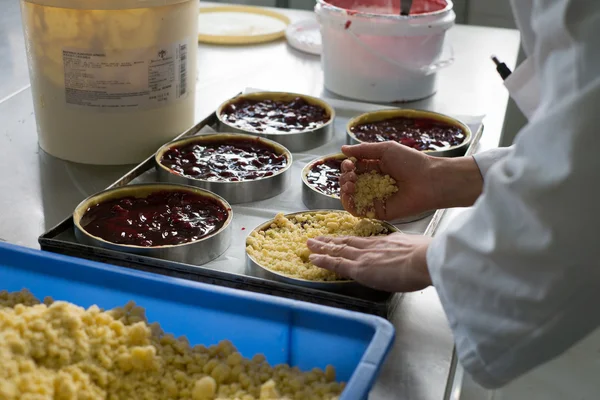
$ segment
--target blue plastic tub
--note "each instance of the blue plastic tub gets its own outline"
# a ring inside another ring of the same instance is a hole
[[[27,287],[39,300],[48,295],[57,300],[64,300],[86,307],[94,304],[107,309],[124,305],[130,300],[145,308],[150,322],[158,321],[166,332],[186,336],[192,344],[212,345],[224,339],[231,340],[241,353],[248,358],[262,352],[271,364],[287,363],[307,371],[315,367],[324,368],[330,363],[337,369],[337,379],[348,382],[341,399],[365,399],[391,346],[395,330],[390,323],[382,318],[298,301],[241,291],[127,269],[81,259],[0,243],[0,290],[17,291]]]

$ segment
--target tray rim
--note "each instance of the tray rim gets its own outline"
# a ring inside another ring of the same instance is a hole
[[[319,304],[354,311],[365,312],[387,318],[398,305],[396,300],[403,294],[396,293],[382,301],[375,301],[339,294],[330,293],[319,290],[312,290],[308,288],[302,288],[303,292],[308,292],[312,300],[299,300],[293,296],[298,294],[298,286],[252,276],[228,272],[224,278],[223,271],[171,261],[95,247],[58,239],[51,239],[43,250],[58,254],[94,261],[123,268],[141,271],[198,282],[239,289],[301,301],[314,302],[319,301]],[[79,256],[77,250],[82,248],[90,248],[93,258]],[[339,307],[342,303],[346,307]],[[163,272],[170,271],[169,275]],[[146,261],[144,264],[139,261]]]

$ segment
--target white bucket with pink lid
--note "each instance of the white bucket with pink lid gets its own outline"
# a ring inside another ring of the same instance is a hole
[[[404,102],[422,99],[436,93],[436,72],[454,62],[452,49],[444,43],[446,31],[454,25],[455,16],[451,0],[414,0],[410,15],[401,17],[399,9],[400,0],[317,0],[315,11],[321,26],[322,42],[322,63],[325,87],[332,92],[348,98],[372,102]]]

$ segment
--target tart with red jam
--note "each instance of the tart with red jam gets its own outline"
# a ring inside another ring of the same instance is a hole
[[[176,144],[161,152],[159,162],[174,173],[184,177],[213,182],[237,182],[254,180],[271,177],[286,169],[290,163],[289,157],[284,148],[274,146],[263,139],[244,135],[213,135],[206,137],[199,137],[195,140],[185,140],[180,144]]]
[[[348,123],[348,133],[355,141],[372,143],[390,141],[394,141],[420,151],[440,153],[465,145],[470,139],[470,132],[467,126],[452,118],[431,112],[412,110],[388,110],[361,115]]]
[[[341,176],[341,165],[348,157],[342,153],[337,153],[324,156],[316,159],[307,164],[302,171],[302,178],[303,182],[302,193],[302,200],[305,206],[309,209],[320,209],[343,210],[341,199],[341,190],[339,180]]]
[[[306,181],[311,187],[328,196],[340,197],[340,185],[339,181],[341,174],[341,164],[347,158],[343,155],[336,155],[317,160],[310,165],[306,174]]]
[[[105,198],[96,203],[88,205],[79,221],[79,225],[88,234],[114,244],[143,247],[174,246],[198,241],[219,231],[228,221],[231,210],[221,201],[217,198],[186,190],[158,190],[147,194],[139,196],[132,193],[124,193],[124,197]]]
[[[325,104],[317,99],[298,95],[288,95],[277,93],[262,95],[247,95],[231,100],[220,107],[219,116],[222,122],[229,126],[243,131],[261,134],[275,134],[298,133],[314,130],[328,123],[332,118],[332,112]]]
[[[292,155],[290,151],[280,144],[268,139],[250,135],[234,133],[220,133],[183,138],[165,145],[155,153],[156,168],[159,181],[193,186],[207,190],[224,198],[231,204],[249,203],[273,197],[281,193],[289,186],[291,179]]]

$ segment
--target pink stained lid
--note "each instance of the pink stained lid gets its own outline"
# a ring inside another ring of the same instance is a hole
[[[353,12],[387,15],[400,15],[400,0],[326,0],[327,4]],[[413,0],[411,10],[409,15],[420,15],[444,10],[448,4],[446,0]]]

